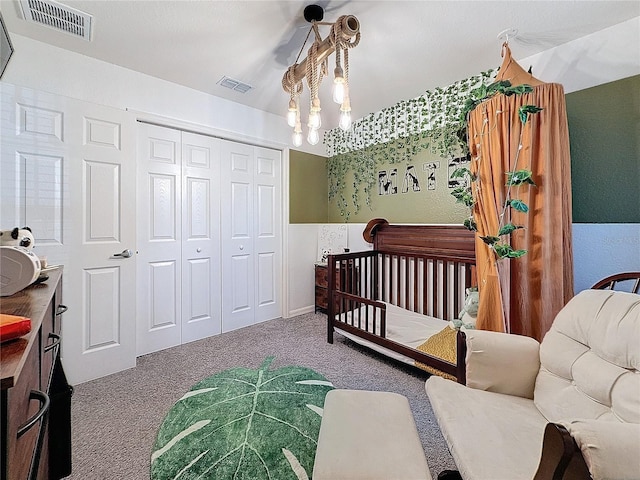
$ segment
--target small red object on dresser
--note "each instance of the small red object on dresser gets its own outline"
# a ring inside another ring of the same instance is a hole
[[[25,335],[31,331],[31,319],[24,317],[6,314],[0,314],[0,342],[4,342]]]

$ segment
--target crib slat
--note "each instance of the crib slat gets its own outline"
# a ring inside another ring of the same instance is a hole
[[[453,280],[454,284],[453,291],[453,307],[452,318],[455,318],[460,310],[460,295],[457,294],[460,287],[459,280],[459,273],[461,265],[457,262],[453,262],[454,267],[453,274]]]
[[[449,308],[450,291],[448,279],[449,275],[449,262],[443,260],[442,286],[443,296],[442,300],[443,304],[442,309],[442,318],[449,321],[449,314],[448,316]]]
[[[438,280],[439,276],[438,272],[439,268],[439,262],[434,259],[432,267],[432,286],[433,284],[432,293],[432,311],[431,315],[437,317],[439,310],[438,294],[439,288],[439,282]]]

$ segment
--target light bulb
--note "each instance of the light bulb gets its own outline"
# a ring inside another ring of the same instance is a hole
[[[334,80],[333,91],[333,101],[338,104],[342,104],[344,100],[345,90],[345,85],[344,78],[340,77],[336,77]]]
[[[296,123],[297,112],[294,110],[289,110],[287,114],[287,122],[290,127],[294,127]]]
[[[309,131],[307,139],[308,143],[312,145],[316,145],[319,141],[319,137],[318,130],[314,128],[310,128]]]
[[[296,103],[295,100],[291,99],[289,103],[288,111],[287,116],[287,122],[290,127],[294,127],[296,124],[297,115],[298,111],[298,108]]]
[[[339,122],[339,126],[342,130],[346,131],[350,129],[351,125],[351,116],[350,111],[341,111]]]
[[[303,141],[302,132],[300,131],[295,131],[292,136],[292,142],[295,147],[299,147],[301,146]]]
[[[312,129],[316,129],[320,128],[321,124],[321,120],[320,113],[316,111],[311,111],[309,115],[308,124],[308,126]]]

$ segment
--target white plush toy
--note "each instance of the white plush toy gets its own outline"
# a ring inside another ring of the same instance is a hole
[[[11,230],[6,230],[0,231],[0,246],[21,246],[30,250],[34,247],[35,241],[32,233],[30,227],[24,227],[21,229],[16,227]]]
[[[453,329],[458,329],[462,328],[469,329],[475,329],[476,319],[478,310],[479,294],[477,287],[474,287],[466,289],[466,295],[463,308],[460,312],[457,319],[451,321],[449,326]]]

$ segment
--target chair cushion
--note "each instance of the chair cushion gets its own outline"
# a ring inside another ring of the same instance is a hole
[[[431,476],[407,397],[394,393],[388,392],[336,389],[329,392],[326,396],[312,478],[318,480],[431,480]]]
[[[547,422],[530,399],[469,388],[442,378],[434,376],[427,380],[425,387],[441,430],[457,466],[464,479],[493,480],[531,480],[535,475],[540,457],[543,433]]]
[[[541,369],[536,379],[534,402],[542,414],[551,422],[575,419],[596,419],[640,423],[640,336],[640,295],[606,290],[585,290],[574,297],[557,315],[551,328],[544,338],[540,348]]]

